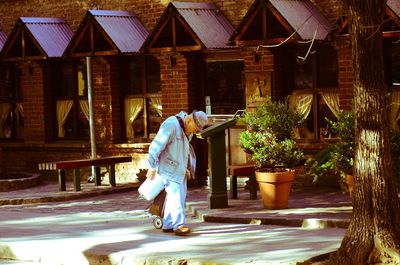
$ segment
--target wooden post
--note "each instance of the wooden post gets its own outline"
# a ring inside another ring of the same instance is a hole
[[[65,171],[63,170],[58,170],[59,186],[59,191],[66,191],[66,182]]]
[[[101,184],[101,168],[102,167],[99,166],[95,167],[95,184],[96,186],[100,186]]]
[[[109,180],[110,184],[112,187],[116,186],[115,175],[115,164],[111,164],[109,167]]]
[[[80,191],[81,189],[81,185],[80,181],[81,183],[80,172],[80,168],[75,168],[74,171],[73,182],[74,180],[74,191]]]
[[[210,188],[208,196],[209,209],[224,208],[228,207],[227,187],[226,180],[226,167],[225,136],[225,131],[223,130],[211,135],[208,139],[210,144],[209,147],[209,158],[211,171],[210,182]]]

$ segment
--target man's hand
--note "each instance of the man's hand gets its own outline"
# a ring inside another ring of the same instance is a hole
[[[192,176],[190,172],[190,170],[186,169],[185,177],[189,180],[193,177]]]
[[[148,178],[151,180],[153,180],[155,178],[156,174],[156,169],[148,169],[146,176]]]

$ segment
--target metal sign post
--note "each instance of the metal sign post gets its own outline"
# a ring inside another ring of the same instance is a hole
[[[87,80],[88,95],[89,117],[90,134],[91,154],[91,158],[94,159],[96,158],[96,146],[94,122],[94,117],[93,96],[92,82],[91,63],[91,57],[86,57]],[[94,166],[92,166],[92,176],[95,180],[97,185],[99,176],[97,176],[96,171]]]
[[[237,120],[234,118],[227,121],[221,122],[216,123],[196,134],[197,138],[203,139],[207,139],[209,144],[209,155],[208,157],[209,167],[211,170],[210,183],[210,187],[208,197],[209,209],[224,208],[228,207],[227,186],[226,179],[227,175],[226,168],[226,153],[225,134],[225,130],[235,125]]]

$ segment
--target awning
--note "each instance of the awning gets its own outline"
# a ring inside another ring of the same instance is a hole
[[[398,0],[387,0],[387,6],[398,16],[396,17],[400,17],[400,1]]]
[[[3,52],[6,60],[9,59],[17,60],[32,59],[38,59],[57,58],[62,56],[73,34],[70,28],[63,19],[57,18],[20,17],[18,20],[12,32],[4,45]]]
[[[228,40],[234,29],[227,19],[226,19],[213,3],[209,3],[171,2],[164,12],[156,26],[142,48],[151,50],[158,49],[166,49],[184,51],[233,48],[234,46],[229,45]]]
[[[331,30],[331,26],[329,22],[318,10],[310,1],[299,1],[295,0],[291,1],[283,0],[270,0],[271,3],[282,16],[291,26],[299,35],[303,40],[308,40],[313,39],[315,33],[315,40],[324,40],[327,36]]]
[[[247,43],[249,45],[257,45],[268,42],[271,43],[278,43],[285,39],[291,35],[296,39],[305,40],[310,40],[315,38],[317,40],[325,40],[331,29],[331,26],[329,22],[310,1],[304,0],[255,0],[249,9],[239,25],[231,36],[229,41],[240,43]]]
[[[66,53],[76,56],[128,54],[138,53],[141,46],[149,34],[147,30],[139,20],[133,13],[126,11],[100,10],[89,10],[80,25],[67,49]]]

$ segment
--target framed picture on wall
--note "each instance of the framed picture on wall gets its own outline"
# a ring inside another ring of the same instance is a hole
[[[272,77],[272,72],[268,71],[260,71],[256,72],[246,72],[245,75],[246,100],[246,107],[255,107],[261,103],[261,102],[265,102],[267,98],[271,97]]]

